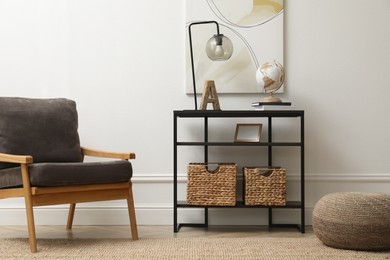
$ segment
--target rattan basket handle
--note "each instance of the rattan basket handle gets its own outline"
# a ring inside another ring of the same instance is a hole
[[[259,168],[258,171],[259,169],[259,174],[265,177],[268,177],[272,175],[275,171],[274,169],[263,169]]]

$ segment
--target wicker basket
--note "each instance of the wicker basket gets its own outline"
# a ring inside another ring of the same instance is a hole
[[[217,164],[217,168],[213,171],[209,171],[208,168],[212,164],[196,163],[190,163],[188,166],[187,200],[187,205],[208,206],[235,206],[236,202],[236,184],[237,166],[233,163],[221,163]]]
[[[253,205],[276,206],[282,206],[286,205],[286,172],[284,168],[278,167],[243,167],[244,183],[243,187],[244,189],[244,199],[245,205]]]

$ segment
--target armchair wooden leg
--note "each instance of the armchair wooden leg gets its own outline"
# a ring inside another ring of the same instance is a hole
[[[131,228],[132,240],[138,240],[138,232],[137,228],[135,211],[133,195],[132,188],[132,183],[130,182],[129,192],[129,196],[127,200],[129,216],[130,220]]]
[[[74,216],[75,211],[76,203],[71,203],[69,209],[67,224],[66,230],[67,229],[69,230],[72,229],[72,227]]]
[[[29,239],[30,249],[32,253],[38,252],[37,251],[37,246],[35,228],[34,217],[32,204],[31,197],[25,197],[25,202],[27,219],[28,229]]]
[[[29,180],[28,168],[26,164],[21,164],[22,174],[24,193],[26,211],[28,228],[29,240],[30,249],[32,253],[38,252],[37,251],[37,243],[36,239],[35,226],[33,210],[32,195]]]

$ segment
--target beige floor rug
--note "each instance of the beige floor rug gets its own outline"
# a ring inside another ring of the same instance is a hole
[[[364,252],[334,249],[324,246],[316,237],[281,238],[277,237],[243,238],[209,237],[211,238],[149,238],[132,241],[128,239],[38,239],[38,252],[34,254],[30,253],[27,239],[0,239],[0,259],[75,259],[79,260],[86,259],[109,259],[113,260],[122,259],[219,259],[225,260],[230,259],[343,259],[390,259],[390,252]]]

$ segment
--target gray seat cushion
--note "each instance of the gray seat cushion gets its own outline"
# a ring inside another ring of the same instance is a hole
[[[65,99],[38,99],[20,98],[0,97],[0,153],[7,153],[21,155],[32,155],[34,163],[47,162],[81,162],[83,159],[80,147],[79,135],[77,131],[78,127],[78,118],[75,101]],[[0,169],[18,166],[10,163],[0,163]]]
[[[93,184],[128,182],[132,176],[132,167],[128,161],[121,161],[82,163],[83,157],[81,150],[78,132],[78,116],[75,102],[67,99],[40,99],[18,98],[0,97],[0,153],[7,153],[19,155],[32,155],[34,164],[28,165],[29,169],[31,186],[42,187]],[[22,183],[20,164],[0,163],[0,188],[21,187]]]
[[[47,187],[60,186],[77,185],[110,183],[127,182],[132,178],[132,166],[130,162],[122,160],[117,160],[115,161],[79,163],[39,163],[29,165],[29,169],[31,186],[38,187]],[[14,167],[0,170],[0,188],[22,187],[21,167]]]

